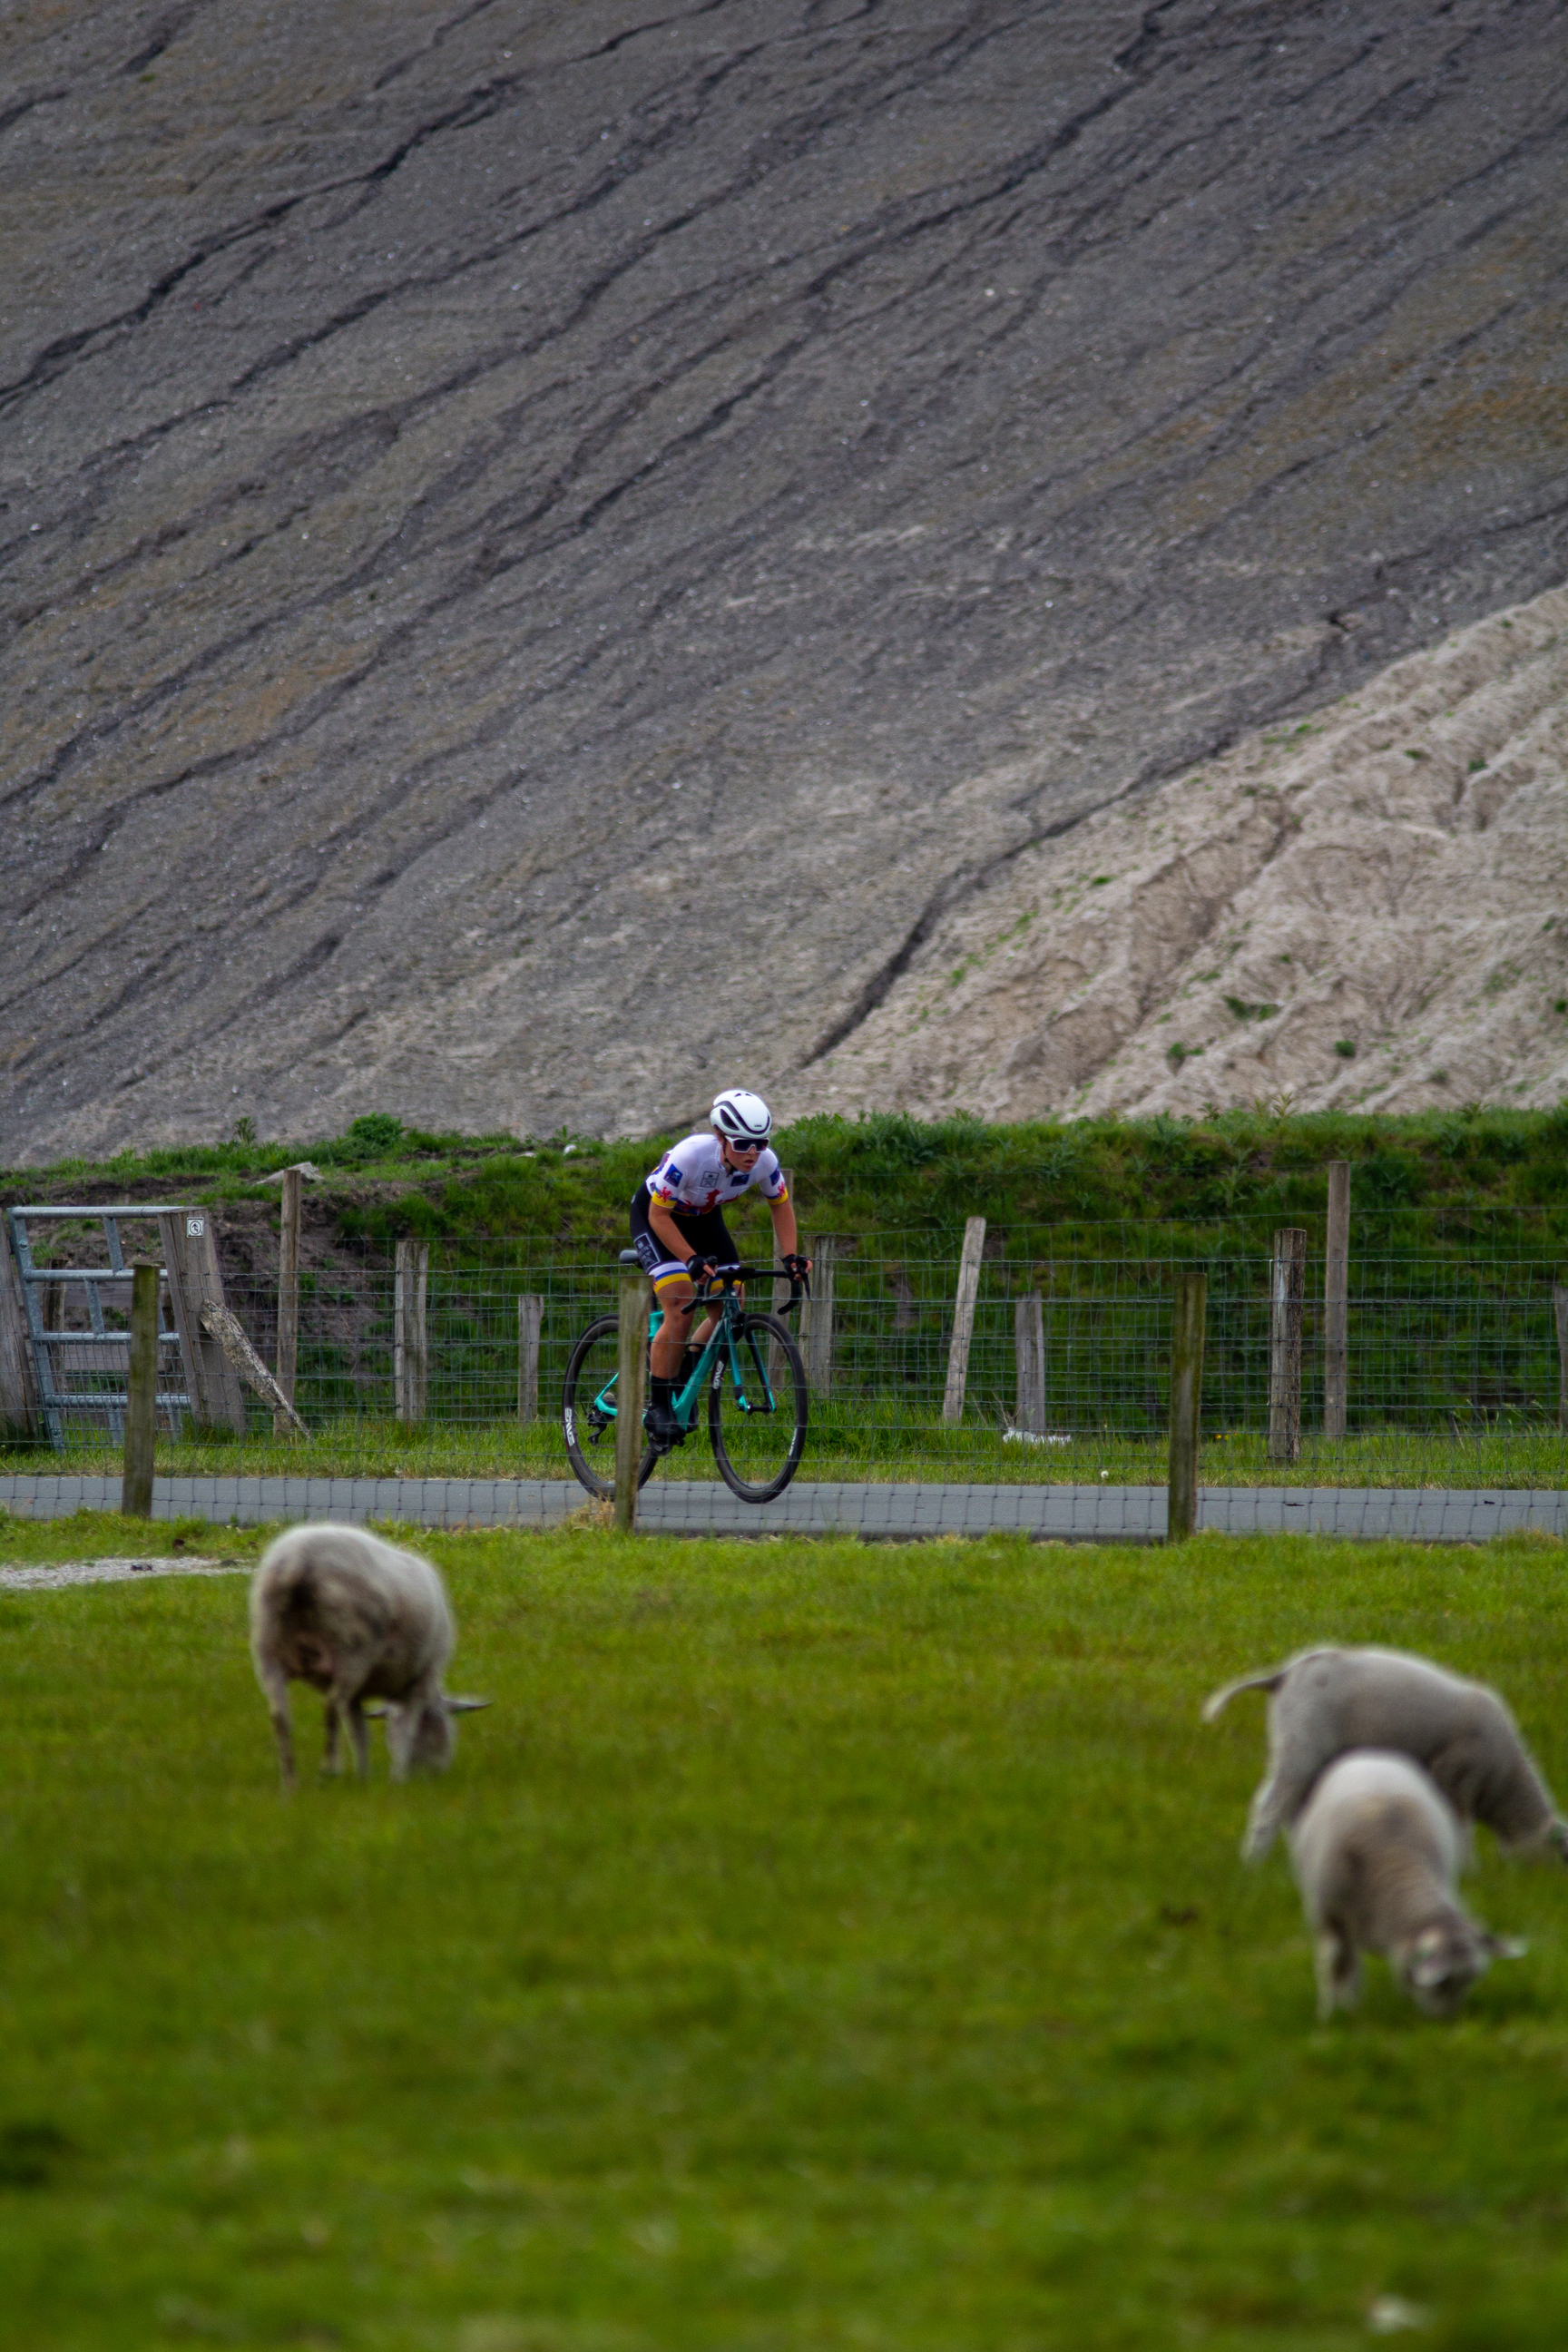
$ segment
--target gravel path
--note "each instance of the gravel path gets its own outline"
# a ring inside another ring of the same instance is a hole
[[[150,1558],[111,1557],[0,1567],[0,1591],[26,1591],[57,1589],[72,1585],[128,1580],[140,1576],[229,1576],[247,1574],[252,1563],[213,1556],[153,1557]]]

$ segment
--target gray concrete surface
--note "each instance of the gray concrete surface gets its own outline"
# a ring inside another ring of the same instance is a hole
[[[639,1499],[639,1525],[644,1533],[685,1536],[847,1536],[882,1541],[1007,1531],[1037,1539],[1163,1541],[1167,1496],[1163,1486],[795,1484],[772,1505],[747,1506],[717,1483],[651,1483]],[[153,1517],[254,1525],[316,1519],[390,1520],[431,1527],[557,1528],[572,1515],[599,1512],[574,1483],[554,1481],[302,1477],[174,1477],[154,1480]],[[1524,1528],[1568,1537],[1568,1492],[1525,1489],[1475,1490],[1232,1487],[1200,1490],[1199,1528],[1237,1534],[1297,1531],[1357,1538],[1475,1542]],[[80,1510],[118,1510],[121,1482],[106,1477],[15,1475],[0,1478],[0,1507],[21,1517],[58,1518]]]
[[[7,242],[0,335],[0,806],[8,947],[0,1150],[11,1160],[226,1129],[237,1115],[302,1138],[371,1108],[481,1129],[649,1129],[742,1073],[789,1096],[878,1003],[938,922],[1034,842],[1479,614],[1564,576],[1565,9],[1557,0],[1391,0],[1262,7],[1234,0],[500,0],[323,7],[302,0],[65,0],[0,22],[0,181]]]
[[[252,1562],[183,1556],[154,1555],[150,1557],[104,1556],[58,1562],[0,1566],[0,1591],[20,1591],[63,1589],[79,1584],[126,1581],[164,1575],[203,1577],[248,1575]]]

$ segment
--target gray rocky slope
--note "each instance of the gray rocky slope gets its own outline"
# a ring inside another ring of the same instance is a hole
[[[1563,580],[1568,500],[1568,10],[1547,0],[1368,0],[1362,5],[879,0],[225,1],[31,5],[1,19],[0,809],[7,923],[0,1150],[13,1160],[229,1127],[308,1135],[367,1108],[484,1128],[651,1128],[743,1075],[793,1104],[876,1099],[879,1030],[944,935],[1087,815],[1179,781],[1258,729],[1352,693],[1390,662]]]
[[[1401,1110],[1490,1098],[1537,1108],[1568,1097],[1568,590],[1556,590],[1458,632],[1439,646],[1407,656],[1309,718],[1253,735],[1178,779],[1111,804],[1002,865],[942,917],[874,1012],[806,1075],[806,1108],[852,1110],[863,1101],[931,1115],[963,1108],[1014,1120],[1058,1112],[1194,1111],[1243,1102]]]

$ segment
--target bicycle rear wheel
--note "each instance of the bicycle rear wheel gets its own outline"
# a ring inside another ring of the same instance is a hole
[[[800,1462],[807,1424],[807,1391],[804,1366],[793,1335],[781,1318],[758,1311],[740,1317],[734,1349],[739,1368],[739,1393],[727,1348],[722,1349],[709,1385],[708,1408],[710,1439],[721,1475],[731,1491],[743,1500],[759,1503],[772,1499],[788,1486]],[[777,1384],[769,1383],[770,1363]]]
[[[616,1417],[616,1399],[618,1368],[618,1318],[611,1314],[594,1322],[580,1335],[569,1359],[563,1391],[563,1424],[567,1454],[577,1479],[591,1495],[605,1500],[614,1496]],[[658,1457],[654,1446],[646,1444],[638,1472],[638,1486],[646,1483]]]

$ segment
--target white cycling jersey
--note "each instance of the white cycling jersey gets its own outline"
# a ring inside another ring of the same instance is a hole
[[[646,1180],[649,1198],[667,1208],[700,1214],[731,1202],[753,1187],[771,1202],[787,1198],[787,1189],[776,1153],[765,1147],[749,1170],[726,1166],[718,1136],[699,1130],[670,1150]]]

